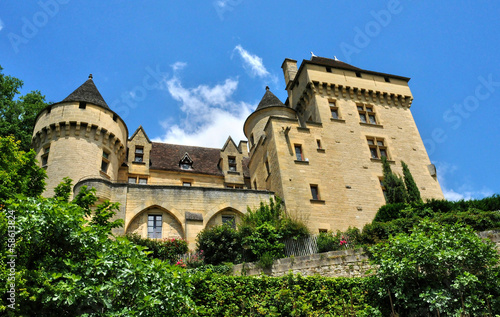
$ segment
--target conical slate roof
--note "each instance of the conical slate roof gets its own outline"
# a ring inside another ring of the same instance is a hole
[[[273,107],[277,106],[286,107],[269,89],[269,87],[266,87],[266,91],[258,106],[256,110],[257,111],[264,108]]]
[[[78,102],[82,101],[100,106],[109,109],[108,105],[107,105],[94,83],[92,79],[92,75],[89,75],[89,79],[83,84],[74,91],[61,102],[79,101]]]

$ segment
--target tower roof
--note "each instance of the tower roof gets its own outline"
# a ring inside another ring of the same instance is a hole
[[[90,74],[88,80],[79,87],[61,102],[82,101],[87,102],[93,104],[109,109],[109,107],[104,100],[94,83],[92,79],[92,74]]]
[[[260,102],[257,107],[256,111],[265,108],[278,106],[285,107],[287,107],[270,91],[268,86],[266,86],[266,91]]]

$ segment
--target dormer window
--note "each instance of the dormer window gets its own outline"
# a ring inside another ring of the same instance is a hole
[[[188,153],[185,153],[184,157],[179,161],[179,167],[184,170],[191,170],[192,168],[193,162],[189,156]]]
[[[232,156],[230,156],[229,155],[228,160],[229,171],[236,172],[237,170],[237,168],[236,157]]]
[[[140,146],[136,146],[135,149],[135,153],[134,162],[143,162],[144,151],[144,147]]]

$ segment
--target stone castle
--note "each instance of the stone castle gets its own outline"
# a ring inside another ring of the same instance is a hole
[[[413,97],[408,84],[410,78],[360,69],[338,60],[313,56],[310,60],[303,60],[298,69],[296,60],[285,59],[282,65],[288,97],[284,104],[268,88],[255,111],[246,119],[243,128],[248,141],[241,141],[237,144],[229,137],[221,149],[151,142],[141,126],[130,137],[127,125],[105,102],[90,76],[88,80],[62,101],[48,106],[37,117],[32,143],[40,163],[47,171],[48,178],[45,196],[52,196],[54,187],[67,175],[75,182],[74,193],[85,185],[96,188],[99,199],[121,203],[118,216],[126,223],[116,234],[137,233],[144,237],[159,238],[182,237],[194,248],[196,235],[204,228],[227,222],[237,223],[248,207],[254,208],[274,195],[281,197],[288,212],[304,220],[313,233],[361,226],[372,221],[379,207],[385,203],[381,158],[386,155],[394,172],[402,174],[401,161],[407,163],[424,199],[443,197],[434,166],[430,161],[410,110]]]

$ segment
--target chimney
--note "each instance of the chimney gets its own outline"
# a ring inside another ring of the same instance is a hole
[[[282,67],[285,79],[286,87],[288,91],[290,83],[294,80],[294,79],[297,73],[297,61],[292,59],[286,58],[283,63],[281,67]]]

